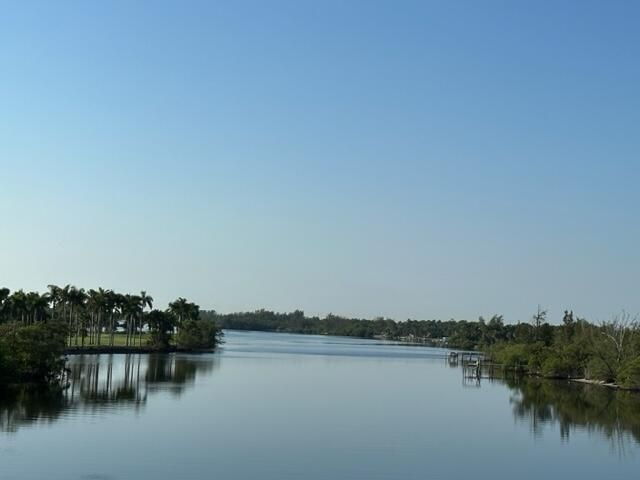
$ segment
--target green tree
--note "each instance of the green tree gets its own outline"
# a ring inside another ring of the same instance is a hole
[[[175,316],[169,312],[165,312],[158,310],[153,310],[147,314],[147,321],[151,335],[149,342],[150,346],[161,350],[170,347],[171,333],[175,325]]]

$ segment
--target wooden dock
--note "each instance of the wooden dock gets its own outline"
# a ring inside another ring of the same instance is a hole
[[[515,368],[493,362],[488,355],[482,352],[464,351],[450,351],[446,356],[446,361],[450,367],[461,367],[463,383],[466,386],[480,386],[480,380],[485,379],[490,381],[496,379],[504,378],[512,374],[514,375],[525,370],[524,368]]]

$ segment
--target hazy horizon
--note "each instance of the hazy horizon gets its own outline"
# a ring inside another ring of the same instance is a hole
[[[640,4],[592,2],[310,2],[240,2],[227,3],[35,2],[7,5],[0,20],[0,105],[4,111],[0,124],[0,287],[45,291],[47,283],[150,293],[161,308],[180,295],[219,312],[302,309],[309,315],[471,320],[502,313],[507,322],[528,321],[539,303],[549,310],[549,321],[557,324],[566,308],[592,321],[608,320],[621,311],[640,312],[639,273],[640,137],[640,31],[636,28]]]

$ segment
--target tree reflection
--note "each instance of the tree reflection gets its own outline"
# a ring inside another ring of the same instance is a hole
[[[0,388],[0,432],[15,432],[22,425],[29,423],[49,423],[55,421],[67,406],[66,400],[61,392],[45,388],[37,388],[22,387],[18,388]]]
[[[152,392],[167,391],[178,396],[194,383],[198,374],[210,374],[217,365],[217,357],[211,355],[191,356],[171,354],[143,355],[130,355],[90,355],[73,357],[69,363],[68,384],[65,389],[52,389],[28,387],[24,386],[11,388],[7,387],[0,390],[0,431],[15,432],[20,426],[54,421],[62,414],[94,413],[121,408],[143,408]]]
[[[640,443],[640,394],[626,391],[617,391],[598,386],[565,382],[560,382],[531,378],[513,378],[504,380],[514,393],[511,400],[516,418],[529,421],[532,434],[539,437],[546,426],[557,425],[562,439],[568,442],[573,431],[580,430],[601,434],[611,441],[613,446],[623,449],[627,442]]]

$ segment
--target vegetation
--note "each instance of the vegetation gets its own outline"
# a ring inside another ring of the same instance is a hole
[[[215,345],[218,340],[218,331],[214,322],[202,319],[196,320],[190,319],[183,322],[176,337],[176,343],[182,348],[188,350],[198,350],[210,348],[211,345]]]
[[[220,342],[221,328],[313,334],[338,335],[406,341],[470,350],[483,350],[507,369],[551,378],[582,378],[640,390],[640,338],[638,320],[624,313],[612,321],[597,325],[575,317],[573,312],[565,312],[561,325],[549,325],[546,311],[539,306],[529,323],[505,324],[502,316],[494,315],[487,321],[482,317],[477,321],[408,320],[403,322],[382,318],[372,320],[345,318],[330,314],[324,318],[308,317],[300,310],[289,313],[278,313],[264,310],[227,314],[200,310],[199,306],[180,297],[163,310],[153,309],[153,298],[143,291],[139,295],[123,294],[101,288],[87,291],[69,285],[62,287],[50,285],[47,293],[0,290],[0,382],[19,381],[49,381],[59,375],[61,368],[60,358],[65,350],[101,348],[167,350],[210,350]]]
[[[636,319],[624,313],[613,320],[597,325],[575,317],[573,312],[566,311],[560,325],[548,324],[546,311],[539,306],[529,323],[505,324],[502,315],[494,315],[488,321],[481,317],[478,321],[409,320],[402,322],[379,318],[373,320],[353,319],[329,315],[324,318],[306,316],[299,310],[292,313],[278,313],[262,310],[254,312],[219,314],[213,311],[203,312],[200,316],[215,321],[220,327],[230,329],[338,335],[417,342],[466,350],[481,350],[490,353],[494,361],[503,365],[510,370],[553,378],[581,378],[620,385],[625,388],[640,389],[640,328]]]
[[[438,320],[397,322],[391,319],[379,318],[372,320],[347,318],[329,314],[325,318],[313,317],[307,317],[301,309],[290,313],[280,313],[264,310],[260,310],[253,312],[245,312],[226,314],[219,314],[214,311],[203,311],[200,317],[215,321],[217,325],[224,329],[249,330],[294,333],[328,335],[349,336],[367,338],[377,337],[400,340],[431,341],[439,340],[450,335],[460,323],[452,320],[443,322]]]
[[[56,322],[21,325],[13,322],[0,325],[0,384],[22,383],[27,382],[32,383],[53,382],[60,377],[64,369],[64,361],[63,357],[66,335],[66,329],[63,324]]]
[[[0,384],[27,382],[51,382],[59,377],[64,367],[63,354],[76,349],[106,348],[149,349],[161,351],[174,350],[211,350],[220,342],[221,332],[211,320],[200,319],[200,308],[182,297],[170,303],[165,311],[153,309],[153,298],[143,291],[139,295],[123,294],[101,288],[86,291],[69,285],[62,287],[50,285],[47,293],[17,291],[12,293],[6,288],[0,288]]]
[[[516,325],[505,325],[502,316],[495,315],[487,322],[481,316],[478,321],[454,320],[415,320],[397,321],[380,317],[372,320],[342,317],[330,314],[323,318],[305,316],[304,312],[297,310],[291,313],[280,313],[263,310],[252,312],[246,312],[226,314],[219,314],[214,311],[203,311],[201,317],[214,321],[222,328],[228,329],[345,336],[368,338],[375,338],[431,344],[445,344],[450,347],[469,350],[478,349],[497,342],[514,338],[521,333],[522,326]],[[549,335],[544,324],[541,335]]]
[[[565,312],[561,326],[531,325],[520,329],[520,335],[513,338],[490,345],[488,349],[495,361],[513,369],[523,371],[531,374],[554,378],[582,378],[632,389],[640,389],[640,345],[639,326],[637,320],[624,313],[611,321],[595,325],[583,319],[574,318],[573,312]]]

